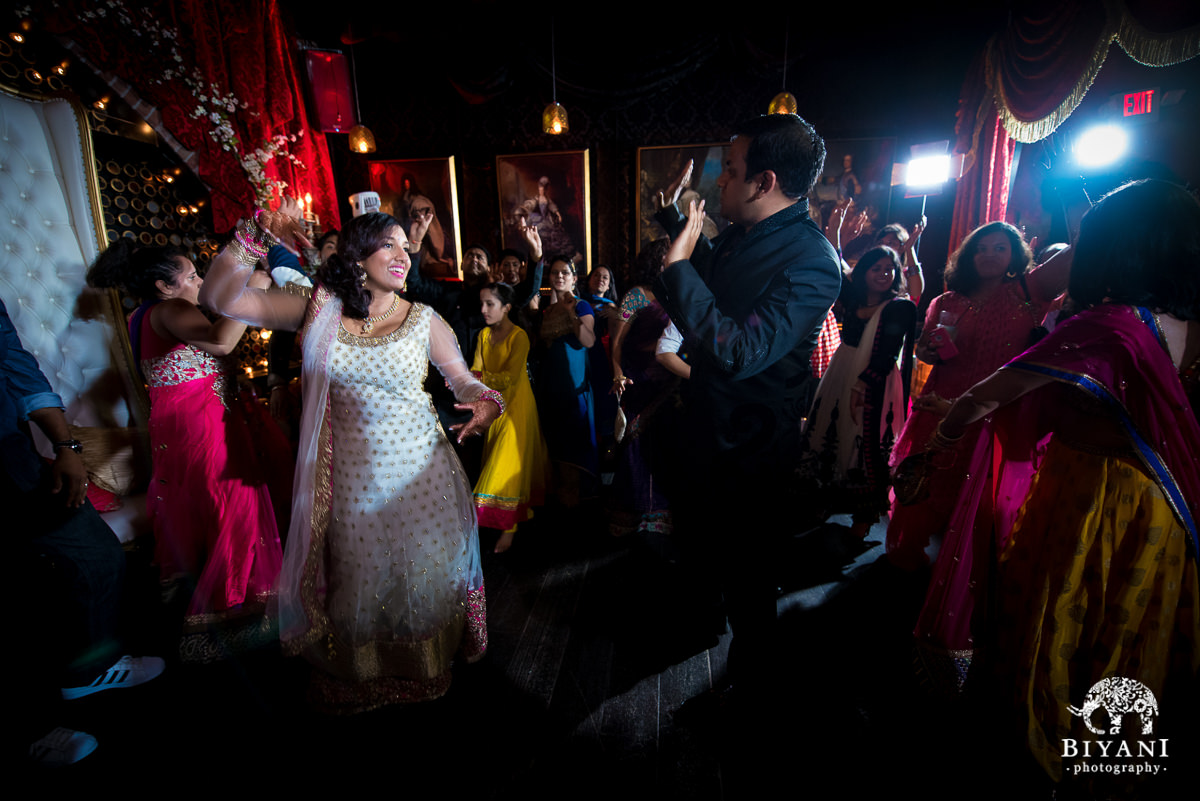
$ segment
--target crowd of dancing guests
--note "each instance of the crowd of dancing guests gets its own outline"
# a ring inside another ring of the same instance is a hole
[[[203,278],[180,252],[114,243],[88,273],[93,285],[120,287],[141,303],[129,322],[132,346],[150,393],[153,466],[148,505],[164,592],[182,598],[181,655],[204,662],[271,637],[315,666],[312,699],[339,714],[446,693],[453,661],[478,659],[488,647],[479,528],[497,553],[519,546],[518,532],[547,504],[604,515],[613,534],[671,534],[690,370],[687,343],[657,297],[670,239],[648,243],[623,275],[601,265],[582,277],[572,255],[544,254],[537,225],[522,223],[523,248],[504,250],[495,265],[484,246],[468,247],[462,284],[430,280],[418,270],[429,218],[414,218],[407,230],[389,214],[364,214],[322,241],[313,266],[287,257],[308,244],[292,204],[246,220]],[[960,694],[981,683],[998,690],[1018,738],[1051,779],[1063,777],[1057,742],[1092,725],[1067,711],[1099,679],[1118,676],[1185,697],[1200,671],[1200,605],[1196,520],[1200,510],[1200,432],[1189,396],[1200,359],[1200,204],[1175,185],[1147,180],[1114,190],[1085,214],[1077,242],[1037,264],[1019,230],[993,221],[970,233],[948,262],[944,293],[929,293],[916,251],[924,220],[911,233],[894,223],[871,233],[841,206],[825,229],[843,261],[843,290],[827,322],[830,346],[817,354],[794,486],[816,520],[847,513],[854,538],[886,520],[886,559],[899,571],[929,572],[928,591],[913,630],[921,669],[932,685]],[[272,358],[271,412],[296,417],[292,447],[222,364],[249,325],[296,333],[303,367],[297,380]]]
[[[1200,582],[1197,578],[1200,446],[1194,401],[1200,346],[1200,204],[1183,188],[1160,181],[1139,181],[1112,191],[1085,213],[1075,245],[1049,248],[1038,264],[1018,229],[1004,222],[989,222],[970,233],[948,262],[945,292],[932,298],[919,331],[912,326],[924,281],[911,241],[898,226],[886,226],[849,271],[840,300],[841,344],[826,367],[810,413],[799,475],[821,517],[835,511],[852,515],[852,533],[860,537],[886,511],[886,556],[890,566],[927,577],[927,590],[913,630],[917,672],[924,685],[949,698],[978,698],[1015,756],[1055,783],[1072,778],[1064,743],[1122,729],[1082,702],[1100,680],[1135,681],[1157,699],[1186,711],[1200,708]],[[1127,782],[1084,775],[1077,791],[1089,796],[1128,790]],[[911,404],[899,376],[907,348],[926,369],[913,377]],[[847,211],[839,208],[825,230],[839,250]],[[1149,734],[1152,700],[1127,706],[1140,714],[1134,731]]]

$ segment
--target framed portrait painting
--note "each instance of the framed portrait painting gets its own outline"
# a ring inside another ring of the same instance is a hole
[[[878,138],[874,139],[826,139],[827,155],[823,172],[814,190],[816,196],[811,202],[820,209],[820,225],[829,218],[829,213],[836,205],[852,200],[859,211],[866,210],[874,231],[889,221],[892,171],[895,152],[895,138]]]
[[[380,195],[380,210],[399,219],[407,234],[415,218],[428,216],[432,219],[421,246],[421,269],[424,274],[434,277],[461,277],[461,243],[454,157],[441,158],[371,161],[369,167],[371,189]]]
[[[638,175],[636,212],[639,226],[637,251],[656,239],[666,236],[666,232],[654,219],[657,209],[657,195],[659,191],[665,191],[681,174],[690,159],[693,163],[692,179],[683,190],[679,202],[680,209],[685,212],[691,199],[705,200],[705,219],[702,232],[711,239],[727,227],[730,221],[720,215],[720,193],[716,182],[724,167],[724,162],[729,146],[728,142],[692,145],[676,145],[638,148],[637,167]]]
[[[579,275],[585,275],[591,264],[591,229],[589,167],[588,150],[498,156],[496,163],[501,225],[502,246],[525,251],[527,246],[519,229],[524,225],[537,225],[545,256],[568,255],[574,260]]]

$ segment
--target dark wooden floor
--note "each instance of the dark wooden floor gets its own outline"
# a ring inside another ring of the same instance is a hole
[[[251,790],[403,794],[432,791],[445,798],[757,798],[763,795],[868,798],[910,789],[928,797],[960,798],[966,786],[974,797],[1050,797],[1049,790],[1003,759],[991,739],[989,720],[962,702],[943,703],[918,687],[911,669],[910,634],[925,577],[896,574],[881,561],[883,526],[879,524],[865,543],[851,540],[845,519],[791,535],[791,549],[779,570],[785,657],[794,670],[768,707],[736,715],[703,695],[722,681],[730,635],[703,610],[668,537],[609,538],[597,509],[570,514],[546,512],[504,556],[489,553],[493,540],[484,535],[484,566],[489,609],[489,654],[478,664],[457,668],[451,692],[437,702],[333,719],[314,713],[305,703],[308,666],[270,651],[207,667],[170,664],[164,677],[144,687],[92,696],[65,706],[66,725],[93,733],[100,740],[98,751],[78,765],[57,773],[35,772],[37,780],[59,786],[107,784],[145,793],[192,796]],[[165,652],[145,625],[139,645]]]

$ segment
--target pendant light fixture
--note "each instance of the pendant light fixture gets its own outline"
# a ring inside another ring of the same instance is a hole
[[[351,45],[351,65],[354,87],[355,107],[357,124],[349,132],[349,145],[352,152],[364,154],[376,152],[376,145],[374,135],[366,126],[362,125],[362,121],[357,89],[357,73],[353,47]]]
[[[567,111],[562,105],[557,102],[556,93],[556,62],[554,24],[553,18],[551,24],[552,89],[552,103],[545,107],[542,114],[542,128],[545,133],[553,135],[558,135],[569,131]]]
[[[771,101],[768,107],[768,114],[796,114],[798,106],[795,97],[786,90],[786,74],[788,59],[789,27],[785,21],[785,42],[782,89]]]

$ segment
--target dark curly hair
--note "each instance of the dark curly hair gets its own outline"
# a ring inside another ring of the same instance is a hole
[[[651,287],[662,271],[663,266],[662,262],[671,244],[671,239],[664,237],[653,241],[644,247],[635,260],[631,277],[632,286]]]
[[[1105,195],[1082,219],[1069,280],[1069,294],[1075,305],[1084,308],[1110,302],[1144,306],[1187,320],[1200,319],[1200,203],[1182,187],[1162,180],[1142,180],[1126,184]]]
[[[889,297],[894,298],[899,294],[903,277],[903,270],[899,254],[892,248],[885,246],[878,246],[866,252],[857,262],[850,275],[850,291],[844,301],[847,311],[851,312],[867,304],[867,294],[866,277],[871,268],[878,262],[884,259],[890,260],[895,268],[892,285],[889,291]]]
[[[399,222],[389,214],[375,212],[362,215],[351,220],[340,232],[337,251],[327,259],[320,269],[318,275],[321,282],[342,301],[344,315],[354,318],[367,318],[371,295],[362,282],[366,273],[359,263],[381,249],[391,228],[400,226]]]
[[[1003,233],[1008,238],[1012,255],[1010,263],[1003,280],[1005,281],[1016,280],[1028,270],[1032,262],[1032,253],[1019,232],[1014,226],[1006,222],[998,221],[985,224],[975,229],[952,256],[944,276],[947,289],[963,294],[969,295],[977,289],[980,281],[974,262],[979,243],[982,238],[995,233]]]
[[[826,153],[824,140],[807,121],[795,114],[768,114],[748,120],[735,130],[734,138],[745,136],[750,138],[745,159],[746,165],[745,179],[747,183],[755,176],[766,170],[773,170],[783,195],[793,199],[804,197],[814,186],[823,169]]]
[[[87,284],[96,287],[116,287],[141,300],[149,300],[161,296],[155,282],[160,280],[172,287],[184,266],[183,261],[186,257],[182,251],[174,247],[140,247],[132,239],[122,238],[105,249],[91,266],[87,274]]]

